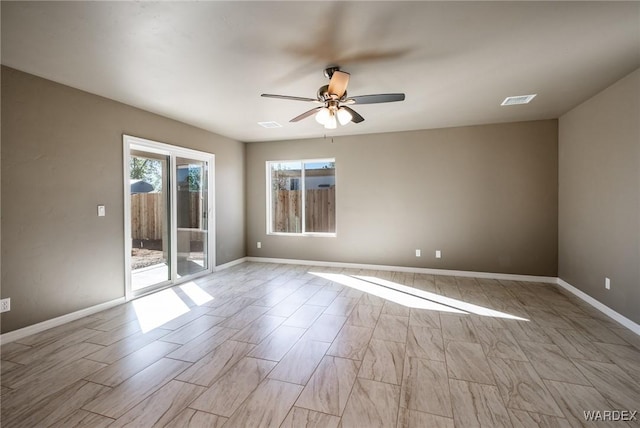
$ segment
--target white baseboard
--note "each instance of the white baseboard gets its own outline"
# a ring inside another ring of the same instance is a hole
[[[121,297],[110,301],[87,308],[64,315],[16,330],[0,335],[0,344],[3,345],[23,338],[64,324],[99,312],[121,304],[125,302],[125,298]]]
[[[244,257],[219,265],[214,268],[214,272],[220,271],[238,265],[247,261],[247,257]]]
[[[557,277],[557,284],[579,298],[602,312],[606,315],[623,325],[640,336],[640,325],[620,314],[582,291],[563,280]]]
[[[553,277],[496,273],[451,270],[426,268],[394,266],[369,264],[318,261],[254,257],[246,257],[246,261],[253,262],[274,263],[304,265],[327,267],[335,267],[390,271],[439,275],[482,278],[490,279],[545,283],[552,284],[557,284],[557,278]]]

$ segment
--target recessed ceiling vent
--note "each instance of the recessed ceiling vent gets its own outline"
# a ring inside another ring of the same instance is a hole
[[[274,121],[268,121],[264,122],[258,122],[259,125],[265,128],[271,129],[272,128],[278,128],[282,127],[282,125]]]
[[[537,94],[530,94],[532,95],[527,95],[513,96],[507,97],[501,104],[501,106],[517,105],[522,104],[526,104],[530,102]]]

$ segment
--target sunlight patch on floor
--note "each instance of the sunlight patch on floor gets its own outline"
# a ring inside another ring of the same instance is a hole
[[[414,308],[466,314],[470,313],[485,316],[517,320],[528,321],[527,319],[481,306],[418,289],[375,277],[367,276],[336,274],[320,272],[309,272],[312,274],[349,287],[365,292],[408,307]]]
[[[318,272],[309,272],[312,274],[349,287],[359,290],[408,307],[421,309],[434,310],[446,312],[461,313],[467,313],[457,309],[443,305],[408,294],[399,291],[376,285],[355,277],[342,274],[337,274]]]
[[[136,313],[139,324],[143,333],[148,332],[188,312],[189,308],[172,289],[168,289],[134,300],[132,304]]]
[[[196,305],[200,306],[204,304],[213,300],[214,298],[208,293],[192,281],[186,283],[179,286],[179,287]]]

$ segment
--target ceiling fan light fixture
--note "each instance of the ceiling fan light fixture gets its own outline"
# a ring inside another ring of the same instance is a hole
[[[324,125],[326,129],[336,129],[337,127],[337,122],[336,117],[334,114],[330,114],[330,115]]]
[[[325,125],[329,119],[331,115],[330,111],[328,108],[324,107],[323,108],[319,110],[315,117],[316,121],[321,125]]]
[[[349,111],[343,107],[342,107],[338,109],[337,114],[337,118],[340,124],[344,126],[345,125],[349,123],[353,118],[352,114]]]

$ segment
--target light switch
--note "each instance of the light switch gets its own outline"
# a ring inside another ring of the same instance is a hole
[[[97,210],[99,218],[100,217],[102,217],[106,215],[105,205],[98,205]]]

